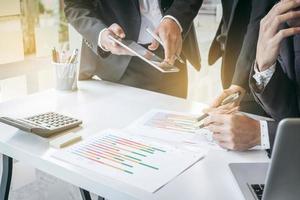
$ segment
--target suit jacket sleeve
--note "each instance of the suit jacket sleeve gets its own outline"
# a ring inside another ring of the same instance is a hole
[[[233,78],[232,84],[238,85],[242,87],[247,90],[249,90],[248,79],[249,81],[249,75],[253,61],[255,60],[256,53],[256,49],[259,33],[260,21],[269,11],[278,0],[270,0],[266,1],[256,0],[252,0],[252,9],[248,27],[244,40],[241,52],[237,61],[235,72]]]
[[[97,13],[94,12],[94,5],[92,0],[66,0],[64,1],[65,5],[65,13],[69,23],[82,35],[89,47],[93,50],[95,54],[102,55],[106,54],[98,46],[98,39],[100,31],[107,27],[104,22],[99,19],[99,17],[97,17]]]
[[[299,117],[300,113],[299,107],[298,103],[299,89],[296,82],[290,79],[287,75],[283,70],[280,62],[277,62],[275,71],[271,79],[265,88],[261,90],[257,88],[255,80],[252,77],[254,73],[254,70],[252,70],[250,80],[250,86],[253,93],[257,98],[257,99],[261,104],[266,112],[273,118],[278,121],[279,121],[285,118],[292,117]]]
[[[198,13],[203,1],[204,0],[174,0],[173,4],[171,6],[164,14],[165,15],[170,15],[176,18],[179,22],[183,29],[183,33],[184,35],[188,33],[190,28],[192,24],[194,19]]]

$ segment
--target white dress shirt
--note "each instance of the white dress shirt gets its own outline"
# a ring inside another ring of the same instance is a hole
[[[149,44],[154,39],[146,32],[146,28],[148,28],[151,30],[155,30],[158,25],[159,25],[161,20],[162,20],[162,14],[160,8],[160,6],[158,0],[139,0],[140,11],[141,17],[141,24],[139,36],[138,41],[138,43],[143,44]]]
[[[157,28],[162,20],[166,18],[169,18],[175,21],[179,27],[182,33],[183,30],[181,25],[178,20],[174,17],[170,15],[167,15],[163,17],[160,6],[158,0],[139,0],[139,4],[141,17],[141,24],[139,36],[138,41],[139,44],[150,44],[153,40],[153,39],[148,32],[147,34],[146,28],[148,28],[153,31]],[[101,36],[103,32],[108,29],[103,29],[100,33],[98,39],[98,44],[101,49],[105,51],[107,51],[101,44]]]
[[[253,76],[254,80],[255,78],[256,84],[257,86],[262,88],[263,89],[265,88],[271,79],[275,71],[275,68],[276,64],[274,64],[269,68],[268,69],[263,71],[259,71],[257,64],[257,62],[254,67],[255,74]]]
[[[151,43],[153,39],[150,34],[146,32],[146,28],[150,28],[149,29],[154,31],[159,25],[162,20],[166,18],[169,18],[175,21],[179,27],[182,33],[182,27],[176,18],[172,17],[174,16],[167,15],[163,17],[160,6],[158,0],[139,0],[140,11],[141,17],[141,25],[138,43],[143,44],[147,44]]]
[[[261,136],[261,143],[260,145],[261,149],[270,149],[270,144],[269,137],[268,126],[267,121],[263,120],[260,120],[260,124]]]

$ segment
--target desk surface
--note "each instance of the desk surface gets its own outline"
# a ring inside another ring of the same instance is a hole
[[[49,140],[27,133],[18,130],[0,123],[0,152],[43,171],[75,185],[112,200],[123,199],[156,199],[167,200],[165,199],[179,200],[186,199],[191,200],[195,199],[214,200],[226,199],[235,200],[243,199],[242,195],[228,167],[228,163],[233,162],[264,162],[268,161],[267,157],[264,151],[256,151],[240,153],[215,150],[210,150],[205,159],[201,161],[156,193],[151,194],[139,189],[101,175],[96,175],[91,172],[64,162],[54,159],[50,155],[57,150],[49,147]],[[64,92],[51,90],[0,104],[1,115],[5,115],[18,118],[29,116],[35,113],[40,113],[50,111],[55,111],[82,119],[84,123],[82,129],[73,130],[73,132],[79,132],[85,137],[107,128],[123,128],[136,119],[151,109],[168,109],[176,111],[181,111],[194,112],[201,109],[202,105],[198,103],[142,90],[101,81],[85,81],[79,83],[79,91],[75,92]]]

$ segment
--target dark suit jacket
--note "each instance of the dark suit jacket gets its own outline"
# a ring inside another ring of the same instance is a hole
[[[141,21],[139,10],[139,5],[138,0],[65,0],[65,14],[70,24],[83,36],[84,40],[82,49],[81,68],[81,79],[88,78],[93,75],[96,74],[105,80],[114,81],[119,81],[126,69],[131,59],[131,56],[126,56],[106,55],[98,46],[98,36],[100,31],[114,23],[118,24],[124,29],[127,38],[136,41],[138,40]],[[195,68],[199,70],[200,68],[200,56],[194,28],[192,25],[193,21],[199,10],[203,0],[160,0],[161,8],[163,15],[171,15],[177,19],[183,28],[183,35],[184,39],[183,50],[183,57],[186,57]]]
[[[250,79],[250,87],[257,101],[264,109],[276,122],[269,123],[269,136],[271,145],[272,147],[274,142],[277,126],[279,121],[285,118],[300,117],[300,66],[295,64],[295,60],[300,58],[299,52],[300,48],[300,38],[299,43],[295,46],[293,40],[293,36],[284,40],[281,45],[280,55],[276,64],[276,69],[270,81],[267,85],[262,91],[257,88],[255,82],[253,78],[254,71],[252,68]]]
[[[222,70],[221,72],[223,87],[227,88],[232,84],[239,85],[246,89],[249,89],[248,83],[248,79],[251,67],[256,54],[256,47],[258,36],[260,20],[265,16],[277,1],[278,0],[222,0],[223,8],[223,17],[215,38],[210,49],[209,58],[209,64],[212,65],[221,57],[223,58],[222,63]]]

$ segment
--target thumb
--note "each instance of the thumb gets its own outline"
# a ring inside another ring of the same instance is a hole
[[[222,95],[218,97],[211,103],[210,107],[212,108],[216,108],[220,106],[222,101],[223,101],[224,98],[226,98],[225,95]]]
[[[148,47],[149,50],[153,51],[157,50],[159,46],[159,42],[158,41],[154,39],[150,45]]]
[[[121,26],[120,26],[117,24],[112,24],[108,29],[116,35],[121,38],[125,38],[125,36],[126,36],[124,31]]]

